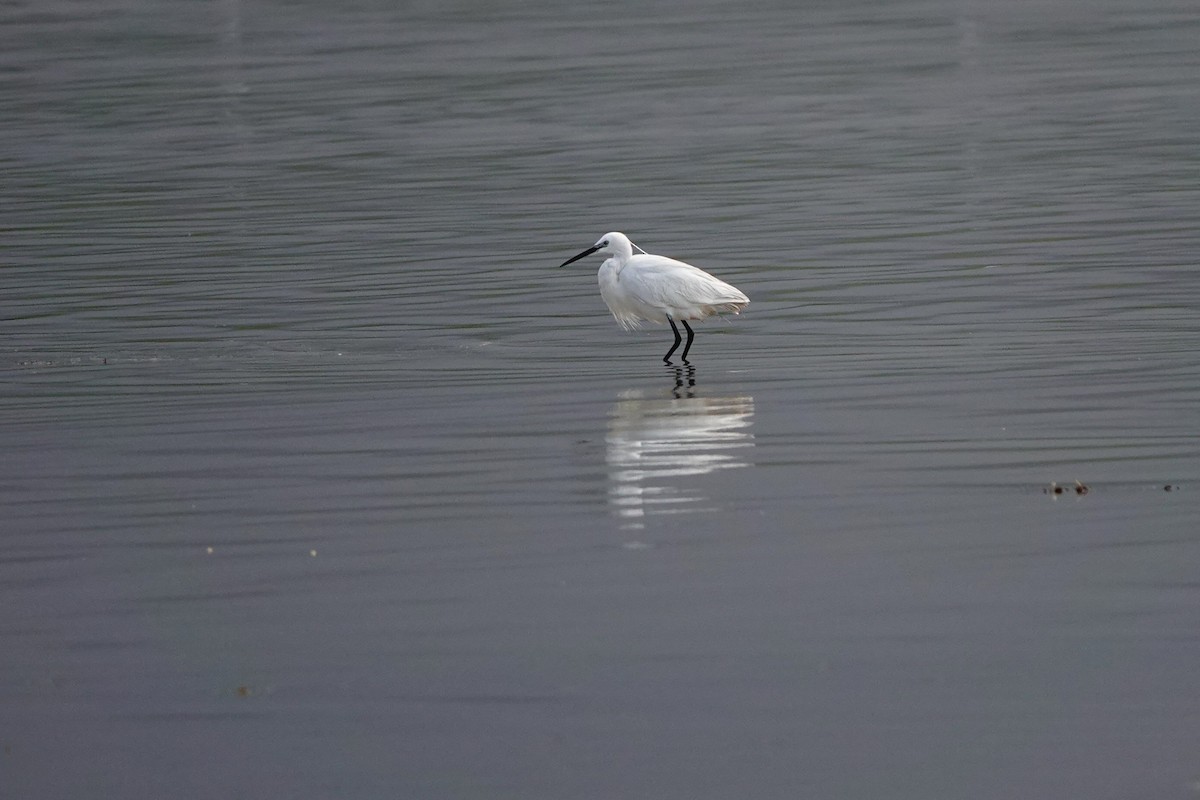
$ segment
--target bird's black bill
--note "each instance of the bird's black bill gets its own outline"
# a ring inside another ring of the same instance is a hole
[[[593,253],[600,249],[603,246],[598,244],[584,251],[562,263],[559,268],[564,267]]]

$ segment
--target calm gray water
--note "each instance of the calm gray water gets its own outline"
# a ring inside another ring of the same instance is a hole
[[[1192,0],[858,0],[810,3],[451,3],[48,0],[0,8],[0,598],[0,794],[7,798],[1191,798],[1200,790],[1200,92],[1200,16]],[[690,368],[663,366],[669,331],[622,332],[607,314],[594,283],[599,257],[555,269],[607,230],[623,230],[645,249],[692,261],[742,288],[754,300],[742,317],[700,325]]]

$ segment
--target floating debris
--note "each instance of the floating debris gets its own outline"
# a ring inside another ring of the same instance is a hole
[[[1090,487],[1079,480],[1075,480],[1073,486],[1066,486],[1058,484],[1056,481],[1051,481],[1048,487],[1043,488],[1043,494],[1060,495],[1071,492],[1081,496],[1090,493]]]

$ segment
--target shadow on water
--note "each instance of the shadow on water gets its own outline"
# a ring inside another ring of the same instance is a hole
[[[674,374],[675,381],[672,393],[675,398],[690,397],[694,397],[695,379],[695,367],[689,364],[685,366],[670,366],[669,368]]]
[[[622,390],[612,408],[606,439],[606,460],[610,479],[609,498],[612,509],[624,529],[643,529],[649,515],[691,513],[709,510],[703,503],[707,499],[701,488],[686,480],[721,470],[751,466],[750,449],[755,445],[752,431],[754,400],[750,395],[703,396],[697,391],[695,366],[668,366],[673,385],[666,392],[640,389]]]

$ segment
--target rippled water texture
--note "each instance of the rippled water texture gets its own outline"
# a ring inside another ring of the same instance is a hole
[[[0,598],[0,794],[5,797],[570,798],[1184,798],[1196,796],[1200,707],[1200,316],[1200,18],[1193,2],[909,0],[824,3],[554,3],[74,2],[50,0],[0,8]],[[658,325],[627,334],[607,314],[595,284],[596,257],[556,268],[607,230],[712,271],[752,297],[742,316],[699,324],[690,364],[661,364],[671,334]]]

